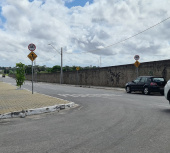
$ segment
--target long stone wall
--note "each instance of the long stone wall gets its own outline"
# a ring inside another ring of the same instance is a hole
[[[77,72],[64,72],[63,75],[63,84],[86,85],[91,86],[99,86],[120,87],[124,87],[126,82],[127,82],[131,81],[137,77],[137,70],[133,63],[128,65],[124,65],[108,67],[99,68],[87,70],[81,70]],[[138,75],[141,76],[146,76],[150,75],[155,76],[163,76],[166,80],[170,80],[170,60],[161,60],[163,61],[158,61],[141,63],[138,69]],[[34,79],[39,82],[41,82],[60,83],[60,73],[48,73],[44,74],[38,74],[34,76]],[[26,75],[27,80],[31,80],[31,75]]]

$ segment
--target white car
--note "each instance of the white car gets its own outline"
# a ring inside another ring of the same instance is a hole
[[[170,104],[170,79],[166,84],[164,88],[164,94],[165,98],[169,101]]]

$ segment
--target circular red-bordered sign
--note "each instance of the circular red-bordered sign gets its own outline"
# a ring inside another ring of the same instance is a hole
[[[28,49],[31,51],[34,51],[36,48],[36,46],[32,43],[28,45]]]
[[[134,58],[135,60],[139,60],[140,56],[139,58],[139,55],[135,55]]]

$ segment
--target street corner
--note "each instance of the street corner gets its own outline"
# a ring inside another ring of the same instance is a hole
[[[40,114],[54,112],[54,111],[58,111],[71,108],[77,107],[78,105],[73,102],[70,102],[66,104],[60,104],[52,106],[50,106],[39,108],[25,110],[14,112],[7,113],[3,114],[0,114],[0,119],[15,118],[19,117],[21,118],[25,118],[27,116]]]

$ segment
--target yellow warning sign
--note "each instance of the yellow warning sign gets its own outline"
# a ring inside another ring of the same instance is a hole
[[[140,62],[137,61],[133,64],[137,67],[139,67],[140,63]]]
[[[34,61],[37,57],[37,55],[33,52],[31,52],[27,57],[32,61]]]
[[[81,69],[78,67],[76,67],[76,70],[79,71]]]

